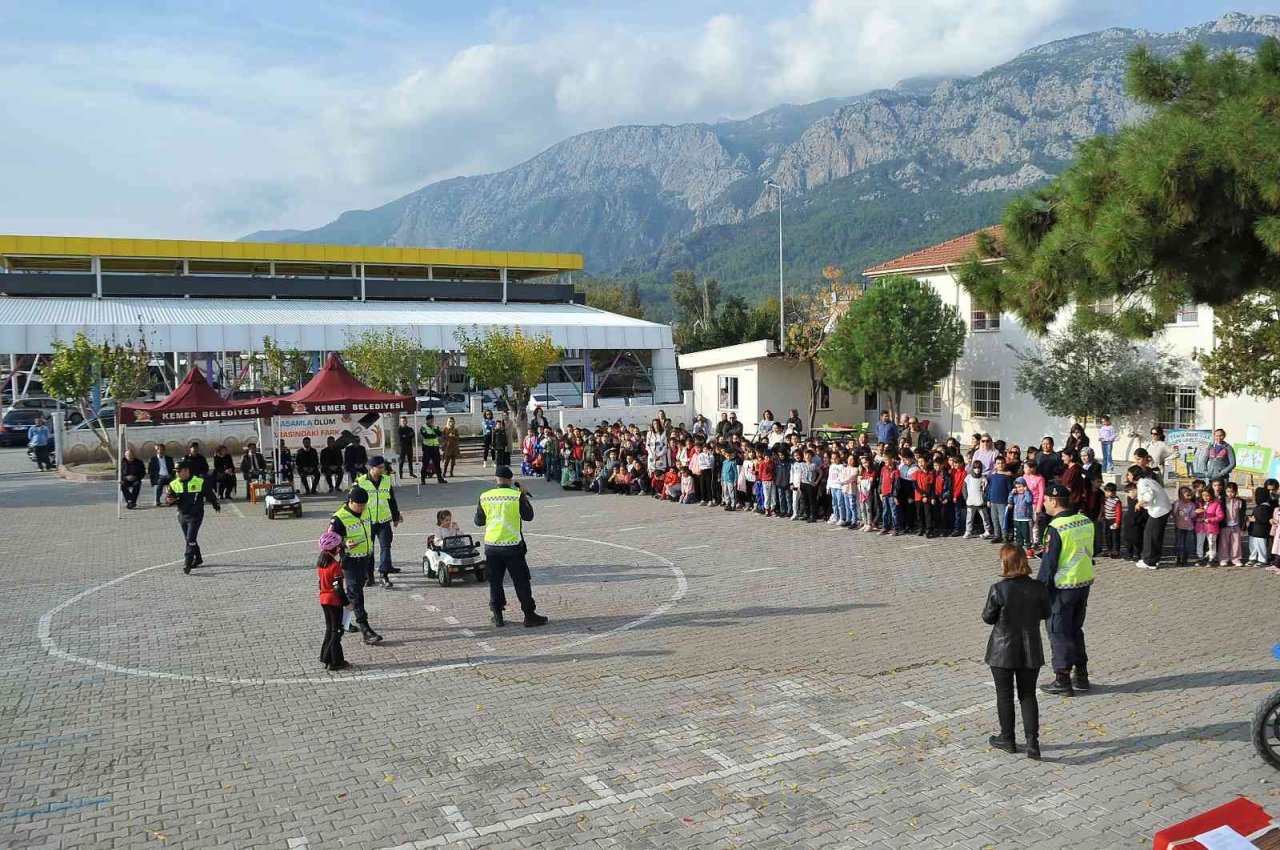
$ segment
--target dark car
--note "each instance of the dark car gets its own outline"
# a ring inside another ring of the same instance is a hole
[[[35,425],[37,419],[45,416],[45,412],[38,410],[31,410],[15,409],[6,413],[0,423],[0,446],[26,446],[28,439],[28,429]]]

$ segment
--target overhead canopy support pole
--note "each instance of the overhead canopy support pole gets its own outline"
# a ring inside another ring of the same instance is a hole
[[[362,262],[359,266],[360,296],[361,303],[366,301],[366,281],[365,266]]]
[[[91,257],[91,268],[95,278],[95,297],[99,299],[103,297],[102,275],[101,264],[101,258],[97,256]]]
[[[508,270],[505,266],[500,269],[500,276],[502,287],[502,303],[504,304],[508,303]]]

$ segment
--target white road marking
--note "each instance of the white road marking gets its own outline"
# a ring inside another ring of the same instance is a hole
[[[245,516],[239,506],[234,502],[228,501],[223,503],[239,518],[244,520]]]
[[[701,544],[699,545],[686,546],[680,547],[676,547],[676,551],[684,551],[700,549],[711,548],[710,544]]]
[[[600,797],[608,797],[613,794],[612,789],[595,775],[582,776],[580,780]]]
[[[470,638],[476,636],[475,632],[469,629],[464,628],[460,632],[466,637]]]
[[[52,636],[53,620],[59,613],[92,595],[152,571],[177,566],[181,561],[171,561],[137,569],[82,591],[64,600],[41,616],[38,622],[37,635],[43,648],[51,657],[109,672],[153,679],[235,685],[338,684],[372,680],[383,681],[491,664],[506,663],[562,654],[569,650],[635,629],[663,615],[688,593],[688,581],[682,569],[668,558],[639,547],[589,538],[566,535],[530,533],[526,537],[551,539],[596,545],[638,553],[652,558],[671,571],[676,587],[672,594],[652,611],[614,628],[568,640],[539,652],[521,655],[501,656],[390,671],[373,671],[344,676],[306,677],[239,677],[176,673],[125,666],[74,654],[59,647]],[[211,558],[290,546],[314,545],[314,539],[308,539],[246,547],[214,553]],[[425,537],[427,532],[399,535],[405,537]],[[440,610],[434,606],[427,606],[428,610]]]
[[[704,754],[725,768],[735,767],[737,763],[732,759],[715,748],[702,749],[703,754]]]
[[[940,713],[929,707],[912,701],[904,701],[902,705],[924,714],[931,719],[942,716]]]
[[[592,514],[582,515],[577,518],[583,519],[598,518],[604,516],[604,514],[596,513],[598,514]]]
[[[460,621],[456,618],[451,616],[447,616],[443,618],[445,623],[452,625],[460,625]]]
[[[486,652],[494,652],[496,651],[493,646],[486,641],[481,641],[477,643],[479,647]]]
[[[765,567],[761,568],[756,568],[742,571],[744,574],[755,573],[767,571],[776,570],[776,567]]]
[[[839,734],[827,729],[816,723],[808,724],[809,728],[825,738],[834,742],[845,742],[847,739]]]
[[[287,839],[287,847],[291,850],[300,850],[309,846],[309,840],[304,836],[300,837]]]
[[[441,810],[447,819],[460,831],[468,831],[472,830],[472,826],[461,813],[459,809],[455,806],[443,806]]]
[[[641,525],[639,526],[628,527],[616,529],[618,533],[644,529],[646,526]]]
[[[907,551],[919,549],[923,548],[927,548],[930,544],[919,544],[917,545],[902,547],[902,551]]]
[[[421,601],[424,600],[424,596],[420,594],[410,594],[410,598],[417,601]]]
[[[626,793],[615,793],[584,802],[552,808],[518,818],[500,821],[478,828],[439,835],[383,849],[388,850],[424,850],[431,847],[441,847],[482,833],[488,835],[508,832],[535,824],[578,815],[609,806],[662,796],[684,788],[702,786],[718,781],[748,774],[780,764],[788,763],[818,755],[842,751],[864,742],[879,740],[912,729],[930,726],[988,710],[996,704],[993,700],[944,714],[918,719],[863,733],[851,738],[769,755],[746,763],[725,766],[718,770],[637,789]]]

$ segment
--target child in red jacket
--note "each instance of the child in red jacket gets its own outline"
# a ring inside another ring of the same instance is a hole
[[[317,562],[317,569],[319,589],[319,599],[325,619],[326,628],[320,659],[329,670],[340,670],[350,666],[344,659],[341,644],[343,629],[343,609],[348,603],[345,593],[339,554],[343,544],[342,538],[334,532],[327,530],[318,542],[320,552]]]

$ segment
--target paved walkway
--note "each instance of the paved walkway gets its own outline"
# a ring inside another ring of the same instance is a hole
[[[469,581],[444,590],[420,576],[420,550],[437,508],[451,507],[465,528],[484,480],[473,466],[451,484],[401,492],[408,516],[395,541],[400,587],[369,591],[371,617],[387,641],[375,648],[347,641],[352,670],[330,675],[316,661],[323,627],[314,592],[313,543],[333,502],[309,498],[304,520],[269,520],[239,501],[208,520],[201,538],[209,566],[188,577],[179,572],[180,541],[171,510],[141,509],[117,521],[111,486],[72,484],[33,473],[10,450],[0,451],[0,585],[8,610],[8,674],[0,682],[0,845],[19,847],[547,847],[1111,848],[1148,846],[1153,830],[1243,793],[1280,813],[1275,774],[1252,754],[1247,727],[1254,707],[1280,680],[1271,656],[1280,581],[1256,570],[1188,568],[1148,573],[1103,561],[1088,624],[1095,691],[1072,701],[1042,699],[1044,763],[988,750],[994,719],[980,610],[995,568],[993,547],[981,541],[896,539],[633,498],[581,496],[534,482],[538,518],[529,528],[537,598],[553,624],[542,631],[487,625],[484,588]]]

